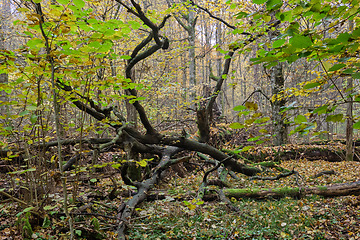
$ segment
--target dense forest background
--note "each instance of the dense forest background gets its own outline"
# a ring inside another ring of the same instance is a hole
[[[320,0],[254,0],[250,1],[136,0],[97,1],[69,0],[34,1],[2,0],[0,24],[0,172],[0,203],[1,239],[75,239],[244,239],[313,238],[318,239],[358,238],[360,233],[355,226],[359,224],[360,160],[358,136],[360,127],[359,56],[360,33],[359,2],[349,0],[334,1]],[[337,223],[340,219],[349,219],[340,231]],[[322,197],[335,197],[332,202]],[[167,214],[159,216],[162,208]],[[231,214],[244,212],[236,217]],[[284,220],[291,215],[291,222]],[[199,228],[209,229],[202,233]]]

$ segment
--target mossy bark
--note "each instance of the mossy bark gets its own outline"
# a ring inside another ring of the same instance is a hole
[[[351,195],[360,195],[360,181],[335,185],[327,186],[321,186],[301,188],[297,187],[288,187],[269,189],[262,188],[232,189],[227,189],[223,190],[226,197],[243,198],[264,198],[273,197],[278,198],[288,196],[296,197],[300,197],[306,195],[318,195],[326,197],[344,196]]]

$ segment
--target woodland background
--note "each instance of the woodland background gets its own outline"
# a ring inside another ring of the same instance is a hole
[[[62,0],[34,1],[2,0],[0,26],[0,207],[0,239],[10,239],[280,239],[358,239],[360,219],[359,135],[359,43],[359,2],[349,0],[334,1],[316,0],[189,1],[185,0],[105,1]]]

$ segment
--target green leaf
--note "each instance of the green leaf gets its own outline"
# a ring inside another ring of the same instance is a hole
[[[255,147],[251,146],[247,146],[243,148],[239,151],[242,152],[244,152],[249,150]]]
[[[268,0],[266,4],[267,8],[267,10],[273,10],[277,9],[281,7],[283,3],[282,0]]]
[[[141,26],[142,25],[138,22],[134,21],[132,21],[127,22],[129,23],[132,29],[136,30],[140,28]]]
[[[58,3],[63,5],[67,5],[70,1],[71,0],[57,0]]]
[[[120,59],[125,59],[126,60],[131,59],[131,56],[126,55],[122,55],[121,57],[120,55]]]
[[[204,204],[204,201],[200,200],[202,201],[198,201],[197,200],[196,205],[200,205]]]
[[[30,211],[35,208],[33,207],[30,207],[26,208],[21,212],[25,213]]]
[[[337,40],[342,43],[344,43],[348,42],[348,41],[351,36],[349,33],[342,33],[338,35]]]
[[[332,66],[329,70],[330,71],[336,71],[346,66],[346,64],[336,64]]]
[[[241,111],[246,109],[246,107],[242,105],[237,105],[239,106],[236,106],[232,109],[235,111]]]
[[[356,28],[352,33],[352,36],[355,37],[355,38],[360,36],[360,27]]]
[[[310,83],[305,85],[303,88],[304,89],[309,89],[317,87],[321,85],[320,83],[316,82],[312,83]]]
[[[356,69],[354,68],[350,68],[346,69],[342,72],[345,74],[351,74],[355,73]]]
[[[93,217],[91,221],[91,223],[94,227],[94,228],[97,232],[100,228],[100,225],[98,219],[95,217]]]
[[[323,105],[325,106],[321,106],[319,107],[314,110],[313,109],[313,113],[323,114],[327,113],[328,105]]]
[[[49,211],[47,210],[51,210],[55,208],[56,208],[56,206],[46,205],[45,207],[44,205],[44,210]]]
[[[76,235],[81,236],[82,235],[82,231],[80,230],[75,230],[75,234],[78,234]]]
[[[13,129],[13,127],[11,126],[7,126],[2,128],[5,130],[10,131],[14,130]]]
[[[259,140],[262,136],[255,136],[257,137],[249,138],[247,141],[251,142],[249,141],[255,141]]]
[[[360,129],[360,121],[357,122],[353,124],[353,129]]]
[[[37,118],[38,116],[34,114],[33,113],[30,117],[30,121],[33,125],[34,124],[37,122]]]
[[[116,169],[119,169],[121,166],[121,164],[119,163],[115,164],[113,164],[110,166]]]
[[[248,13],[244,12],[240,12],[236,14],[236,18],[239,19],[243,18],[248,16]]]
[[[98,50],[98,52],[107,52],[111,49],[113,45],[111,41],[106,41],[106,42],[102,44]]]
[[[85,6],[85,2],[82,0],[73,0],[74,5],[80,9],[81,9]]]
[[[28,110],[24,110],[26,111],[22,111],[19,115],[20,116],[24,116],[30,113],[29,112]]]
[[[46,228],[50,227],[51,223],[50,219],[47,217],[45,217],[42,225],[42,228]]]
[[[274,40],[272,47],[273,48],[277,48],[282,46],[286,41],[285,39],[279,39],[275,41]]]
[[[38,48],[39,45],[43,45],[43,40],[38,38],[34,38],[36,39],[32,39],[27,42],[27,46],[31,48]]]
[[[334,114],[336,115],[331,115],[327,116],[326,121],[327,122],[341,122],[343,119],[343,114]]]
[[[297,48],[307,48],[313,45],[313,44],[310,38],[306,36],[297,35],[293,37],[289,40],[289,41],[291,45]]]
[[[23,7],[15,9],[19,12],[26,12],[31,11],[27,8],[24,8]]]
[[[301,115],[297,115],[294,119],[294,122],[297,123],[303,123],[307,122],[307,118],[305,116]]]
[[[352,74],[352,77],[355,79],[360,79],[360,72]]]
[[[96,178],[92,178],[94,179],[90,179],[90,182],[94,183],[98,181]]]
[[[37,106],[31,105],[29,106],[27,106],[26,109],[32,111],[33,111],[37,110]]]
[[[245,128],[245,125],[241,124],[237,122],[233,123],[232,123],[228,126],[233,129],[238,129]]]
[[[253,0],[253,3],[258,4],[262,4],[266,2],[268,0]]]

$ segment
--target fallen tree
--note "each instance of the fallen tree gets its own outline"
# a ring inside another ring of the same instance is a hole
[[[360,195],[360,181],[355,181],[357,182],[348,183],[326,186],[304,187],[293,187],[295,188],[288,187],[268,189],[255,188],[239,189],[227,189],[223,190],[226,197],[242,198],[254,198],[258,199],[269,198],[279,198],[289,196],[298,198],[302,197],[306,195],[319,195],[325,197],[331,197],[353,195]]]

